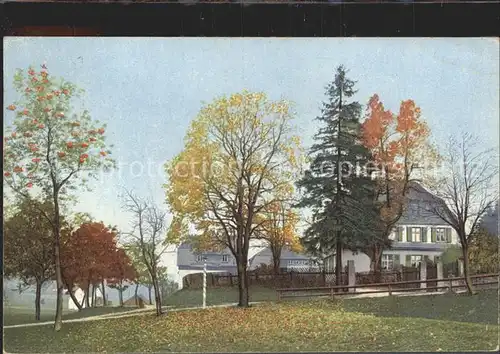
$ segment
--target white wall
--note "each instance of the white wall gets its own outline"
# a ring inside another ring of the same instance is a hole
[[[356,272],[366,272],[370,270],[370,259],[365,253],[359,252],[356,254],[349,250],[344,250],[342,254],[342,259],[343,267],[347,266],[347,262],[350,260],[354,260],[354,266]],[[335,267],[336,261],[334,256],[328,261],[332,263],[328,266],[328,271],[332,271]]]
[[[179,290],[183,288],[183,278],[187,275],[192,274],[201,273],[204,271],[201,269],[199,270],[179,270],[176,276],[176,280],[175,280],[178,284],[178,288]],[[207,273],[226,273],[224,272],[211,270],[207,270]]]
[[[179,284],[178,276],[177,255],[177,246],[173,245],[168,247],[162,255],[160,259],[160,265],[167,268],[167,274],[169,278],[178,283],[181,288],[182,286],[182,280]]]
[[[84,291],[80,288],[78,288],[74,293],[74,295],[77,301],[81,304],[82,301],[84,297]],[[78,308],[71,297],[71,295],[68,300],[68,309],[71,310],[78,310]],[[99,298],[103,299],[102,298],[102,293],[100,288],[96,286],[96,299]],[[82,307],[85,308],[86,306],[86,302],[84,302]]]
[[[370,258],[364,253],[360,252],[356,254],[355,255],[352,251],[344,250],[342,257],[343,259],[342,258],[343,267],[347,266],[347,262],[350,260],[354,260],[354,265],[356,273],[357,272],[366,272],[370,270]]]

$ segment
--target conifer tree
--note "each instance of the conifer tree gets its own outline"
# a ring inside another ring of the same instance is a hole
[[[355,82],[347,78],[345,67],[339,66],[336,72],[334,81],[327,86],[328,100],[323,103],[322,115],[316,119],[321,122],[322,126],[314,137],[315,142],[309,151],[311,159],[310,166],[301,180],[297,183],[303,194],[298,207],[309,208],[313,211],[312,221],[304,236],[304,243],[311,253],[336,254],[336,284],[340,286],[342,267],[342,249],[357,250],[366,242],[366,238],[371,236],[371,230],[375,229],[377,217],[374,205],[374,184],[364,170],[370,159],[370,154],[361,141],[360,119],[362,107],[358,102],[349,100],[356,92],[354,88]]]

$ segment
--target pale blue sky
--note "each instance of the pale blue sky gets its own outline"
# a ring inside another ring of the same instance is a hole
[[[17,97],[11,84],[15,68],[26,68],[31,64],[38,65],[45,61],[52,75],[61,76],[87,91],[82,104],[90,110],[92,117],[108,123],[108,142],[114,144],[113,155],[120,165],[120,169],[94,183],[94,193],[83,193],[75,210],[88,211],[98,219],[127,229],[128,217],[121,211],[118,196],[122,185],[142,196],[151,196],[163,206],[164,196],[162,185],[165,181],[162,165],[182,149],[184,136],[189,123],[196,115],[203,101],[207,102],[222,94],[228,94],[246,89],[266,92],[271,99],[285,98],[295,102],[299,130],[307,146],[316,129],[315,118],[324,99],[324,88],[332,78],[337,65],[343,64],[350,70],[349,76],[358,82],[356,99],[364,106],[372,93],[378,93],[387,108],[398,112],[400,100],[414,99],[431,127],[434,141],[439,144],[451,134],[456,136],[464,129],[480,136],[485,146],[498,147],[499,113],[499,47],[497,39],[336,39],[304,38],[300,39],[247,38],[171,38],[4,38],[4,101],[6,105]],[[151,165],[151,172],[134,176],[130,169],[136,161]]]

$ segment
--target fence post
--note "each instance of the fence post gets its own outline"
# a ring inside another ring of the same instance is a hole
[[[420,280],[422,281],[427,280],[427,263],[424,258],[424,260],[419,264],[420,272]],[[424,289],[427,287],[427,283],[420,283],[420,288]]]
[[[354,286],[356,282],[355,266],[354,261],[355,260],[348,260],[347,265],[348,286]],[[354,288],[348,288],[348,292],[354,292],[357,290]]]
[[[464,275],[464,264],[463,260],[458,260],[458,275],[459,277],[463,277]]]
[[[451,278],[449,281],[449,291],[450,293],[453,292],[453,286]]]
[[[389,283],[388,288],[389,296],[392,296],[392,291],[391,286]]]
[[[207,272],[206,263],[206,259],[204,259],[203,276],[203,307],[205,310],[206,306],[206,278]]]
[[[443,279],[443,263],[440,261],[439,260],[436,264],[436,269],[437,275],[436,277],[438,281],[437,284],[438,288],[439,287],[445,286],[444,283],[445,282],[439,281]],[[443,291],[442,287],[436,290],[439,291]]]

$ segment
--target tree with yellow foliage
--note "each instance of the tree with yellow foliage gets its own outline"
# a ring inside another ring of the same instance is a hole
[[[301,252],[303,247],[297,232],[298,223],[300,219],[298,214],[291,206],[292,199],[290,193],[286,195],[278,196],[264,208],[259,215],[261,226],[257,231],[257,238],[266,241],[271,252],[272,256],[273,271],[276,276],[280,271],[280,266],[281,252],[285,247],[294,252]],[[288,192],[292,190],[291,186]]]
[[[227,97],[220,97],[203,107],[196,118],[192,121],[185,140],[185,147],[174,159],[166,164],[168,183],[165,187],[167,200],[173,215],[173,223],[168,235],[169,242],[174,243],[189,240],[197,250],[209,250],[229,248],[236,260],[239,285],[239,306],[247,307],[249,303],[247,270],[250,240],[256,238],[258,230],[267,220],[257,217],[273,202],[272,193],[286,188],[293,180],[301,162],[300,140],[293,133],[292,120],[294,115],[288,102],[281,100],[272,102],[267,99],[265,94],[244,91]]]

